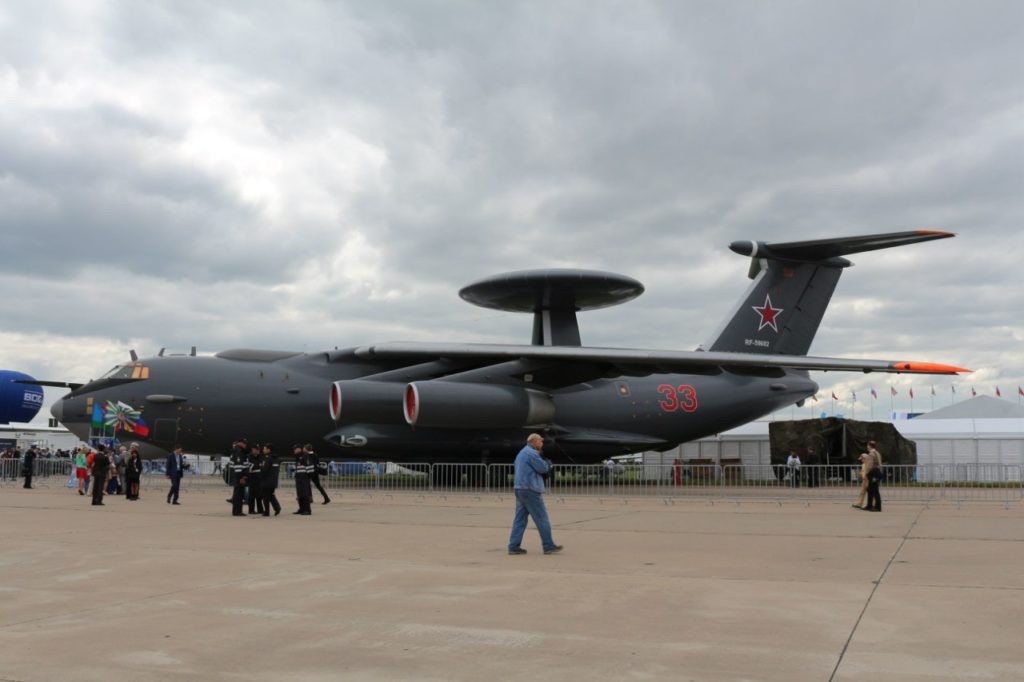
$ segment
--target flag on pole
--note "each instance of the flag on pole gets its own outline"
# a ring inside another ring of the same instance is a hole
[[[875,389],[871,387],[870,392],[873,399],[877,399],[877,393]]]
[[[977,395],[974,386],[973,387],[972,385],[971,390],[972,397]]]
[[[857,399],[855,391],[851,391],[852,397],[852,401],[855,402],[856,402]]]
[[[1022,389],[1019,385],[1018,388],[1018,394],[1023,397],[1024,397],[1024,389]]]
[[[890,387],[890,392],[892,397],[894,397],[899,394],[895,388],[896,387]]]
[[[956,392],[955,385],[953,384],[951,384],[951,391],[954,395]]]
[[[909,390],[909,396],[912,400],[914,397],[914,395],[912,387]]]
[[[832,391],[832,400],[838,400],[838,398],[835,393],[836,392]]]
[[[936,395],[936,391],[934,385],[931,386],[931,390],[930,392],[932,396],[934,396]]]
[[[814,402],[818,402],[818,398],[816,393],[815,395],[811,396],[811,397]]]
[[[995,393],[997,397],[1001,397],[1001,392],[998,386],[995,389]]]

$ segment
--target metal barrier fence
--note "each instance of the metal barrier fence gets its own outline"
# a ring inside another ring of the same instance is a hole
[[[802,466],[799,471],[790,471],[785,466],[763,465],[744,466],[627,464],[610,467],[603,465],[555,465],[546,478],[548,495],[563,497],[642,497],[741,500],[845,500],[856,501],[862,487],[858,467],[829,465]],[[880,487],[883,500],[891,502],[980,501],[1008,504],[1024,500],[1024,473],[1020,465],[976,464],[949,464],[945,465],[887,465]],[[321,481],[329,490],[371,493],[408,491],[437,494],[461,493],[512,495],[514,489],[512,464],[389,464],[368,465],[364,472],[321,476]]]
[[[806,465],[794,471],[783,465],[639,464],[555,465],[546,478],[547,494],[557,497],[640,497],[674,499],[801,501],[856,501],[862,487],[858,466]],[[319,477],[327,491],[373,493],[470,494],[514,495],[513,464],[491,464],[332,462]],[[883,502],[993,502],[1007,505],[1024,500],[1024,471],[1020,465],[979,464],[886,465],[880,488]],[[33,485],[77,487],[71,461],[64,459],[36,459]],[[226,488],[221,472],[211,473],[187,470],[180,486],[183,492],[205,492]],[[0,485],[20,485],[22,466],[19,460],[1,460],[0,465]],[[166,490],[170,485],[159,467],[146,468],[141,480],[141,490]],[[286,459],[281,465],[280,488],[292,486],[294,466]]]
[[[66,482],[72,470],[71,460],[54,458],[36,458],[33,464],[33,486],[48,487],[54,485],[56,480],[62,477]],[[24,477],[23,462],[19,459],[0,459],[0,484],[5,486],[22,485]]]

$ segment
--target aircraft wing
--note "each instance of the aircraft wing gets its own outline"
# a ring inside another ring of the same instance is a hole
[[[673,372],[705,372],[722,368],[785,369],[953,375],[972,370],[949,365],[916,361],[836,358],[786,355],[762,355],[732,352],[676,351],[561,346],[422,343],[387,343],[355,348],[354,355],[366,359],[399,359],[420,361],[439,358],[468,360],[483,363],[493,363],[522,360],[582,363],[628,368],[630,374],[647,369],[648,373]]]

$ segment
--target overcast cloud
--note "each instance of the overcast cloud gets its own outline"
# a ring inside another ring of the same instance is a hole
[[[957,239],[853,257],[811,351],[817,355],[931,360],[975,368],[975,374],[957,380],[958,397],[1000,389],[1012,401],[1024,382],[1024,295],[1019,284],[1024,244],[1024,5],[1017,2],[538,2],[466,3],[456,2],[5,2],[0,11],[0,365],[52,380],[84,381],[138,353],[254,347],[314,350],[391,340],[527,342],[530,317],[472,308],[457,297],[459,287],[495,272],[550,266],[609,269],[644,281],[646,295],[622,307],[580,315],[584,344],[688,350],[705,341],[744,289],[748,263],[725,248],[734,239],[777,241],[914,229],[952,230]],[[915,386],[916,408],[928,407],[933,382],[939,407],[952,396],[948,378],[817,374],[824,406],[834,389],[848,414],[851,390],[866,413],[874,386],[888,410],[888,385],[899,388],[896,409],[910,409],[906,389]]]

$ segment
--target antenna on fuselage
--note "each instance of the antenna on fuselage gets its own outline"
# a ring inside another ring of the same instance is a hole
[[[463,300],[482,307],[512,312],[534,313],[532,344],[544,346],[582,346],[576,313],[620,304],[639,296],[645,289],[636,279],[608,272],[570,269],[544,269],[505,273],[489,277],[464,287],[458,294]]]

